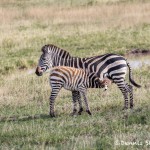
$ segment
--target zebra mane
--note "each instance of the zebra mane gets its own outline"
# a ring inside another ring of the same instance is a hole
[[[67,55],[67,56],[71,57],[70,53],[63,49],[56,46],[52,44],[48,44],[47,46],[51,49],[49,50],[53,50],[54,52],[58,52],[59,51],[63,52],[64,56],[63,54],[62,58]]]

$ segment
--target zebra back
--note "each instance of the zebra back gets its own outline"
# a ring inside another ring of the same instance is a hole
[[[82,69],[73,68],[73,67],[60,66],[58,67],[54,67],[51,71],[50,76],[50,80],[51,84],[59,84],[63,86],[68,89],[77,89],[81,86],[85,88],[103,88],[104,86],[104,82],[101,82],[97,76],[96,77],[94,73],[89,73]]]

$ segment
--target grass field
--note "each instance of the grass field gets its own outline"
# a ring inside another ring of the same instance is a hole
[[[0,3],[0,93],[0,149],[64,149],[83,150],[81,149],[91,150],[109,150],[113,149],[120,150],[128,150],[137,149],[146,150],[150,149],[150,91],[150,66],[144,66],[139,69],[133,70],[134,79],[143,86],[141,89],[134,88],[134,100],[135,106],[134,110],[122,111],[123,103],[123,98],[121,93],[115,85],[111,85],[108,91],[104,92],[103,89],[89,89],[88,96],[92,116],[88,116],[85,112],[80,116],[71,117],[70,114],[72,110],[71,93],[63,89],[57,98],[55,106],[57,117],[53,118],[48,117],[49,107],[49,101],[50,89],[48,81],[48,72],[42,77],[38,77],[34,74],[28,74],[28,69],[35,68],[37,64],[38,59],[41,54],[41,47],[45,44],[52,43],[69,51],[71,55],[82,57],[97,55],[111,52],[124,55],[134,48],[145,49],[150,49],[150,4],[149,0],[87,0],[65,0],[61,1],[57,0],[39,0],[35,1],[31,0],[27,1],[15,0],[1,0]],[[122,142],[135,142],[138,144],[125,146]]]

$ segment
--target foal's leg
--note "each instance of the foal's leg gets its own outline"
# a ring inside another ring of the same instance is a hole
[[[56,88],[52,88],[50,99],[50,113],[49,113],[51,117],[55,117],[54,110],[54,103],[57,96],[61,88],[61,86],[56,87],[58,88],[54,87]]]
[[[82,104],[81,95],[79,91],[77,91],[77,97],[79,105],[79,109],[78,113],[80,116],[83,110]]]
[[[86,111],[90,116],[91,114],[88,103],[87,98],[87,94],[86,89],[85,91],[81,91],[81,93],[83,96],[86,107]]]
[[[72,91],[73,107],[73,111],[72,115],[74,115],[76,113],[77,109],[76,110],[77,102],[78,100],[79,106],[79,112],[78,113],[80,116],[83,110],[81,98],[80,92],[78,91]]]
[[[72,91],[72,95],[73,105],[73,113],[72,111],[71,115],[75,115],[77,111],[77,107],[76,109],[77,105],[77,99],[78,101],[77,97],[77,93],[78,95],[77,91]]]

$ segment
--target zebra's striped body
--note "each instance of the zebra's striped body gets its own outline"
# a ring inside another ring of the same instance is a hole
[[[70,67],[62,66],[58,66],[60,67],[55,67],[51,70],[50,75],[50,84],[52,89],[50,99],[50,116],[54,117],[54,102],[57,95],[61,88],[63,87],[68,90],[72,91],[76,91],[80,92],[83,96],[86,107],[86,112],[91,115],[88,104],[87,99],[86,92],[87,94],[87,88],[103,88],[105,83],[106,82],[100,82],[99,78],[94,75],[94,73],[88,73],[84,70]],[[82,105],[80,100],[81,99],[77,99],[76,95],[73,94],[72,97],[74,105],[73,106],[73,114],[75,114],[77,110],[76,107],[76,101],[78,100],[80,105],[79,114],[83,111]]]
[[[89,72],[94,72],[96,76],[97,76],[102,80],[106,77],[110,79],[113,83],[117,84],[117,85],[121,91],[124,97],[124,103],[125,101],[124,108],[127,109],[128,107],[128,92],[130,95],[130,108],[134,107],[133,106],[133,97],[132,86],[125,82],[125,77],[127,73],[127,68],[129,68],[129,79],[132,84],[137,87],[142,87],[136,83],[135,82],[132,78],[132,74],[130,65],[129,64],[124,57],[116,54],[105,54],[103,55],[86,58],[84,58],[72,57],[68,52],[53,45],[46,45],[42,47],[42,51],[43,53],[40,58],[38,66],[36,70],[36,74],[40,76],[44,72],[49,68],[56,66],[68,66],[76,68],[83,68],[83,69],[88,71]],[[73,91],[73,94],[78,95],[76,96],[80,97],[78,91]],[[38,68],[40,67],[42,71],[37,71],[39,70]]]

